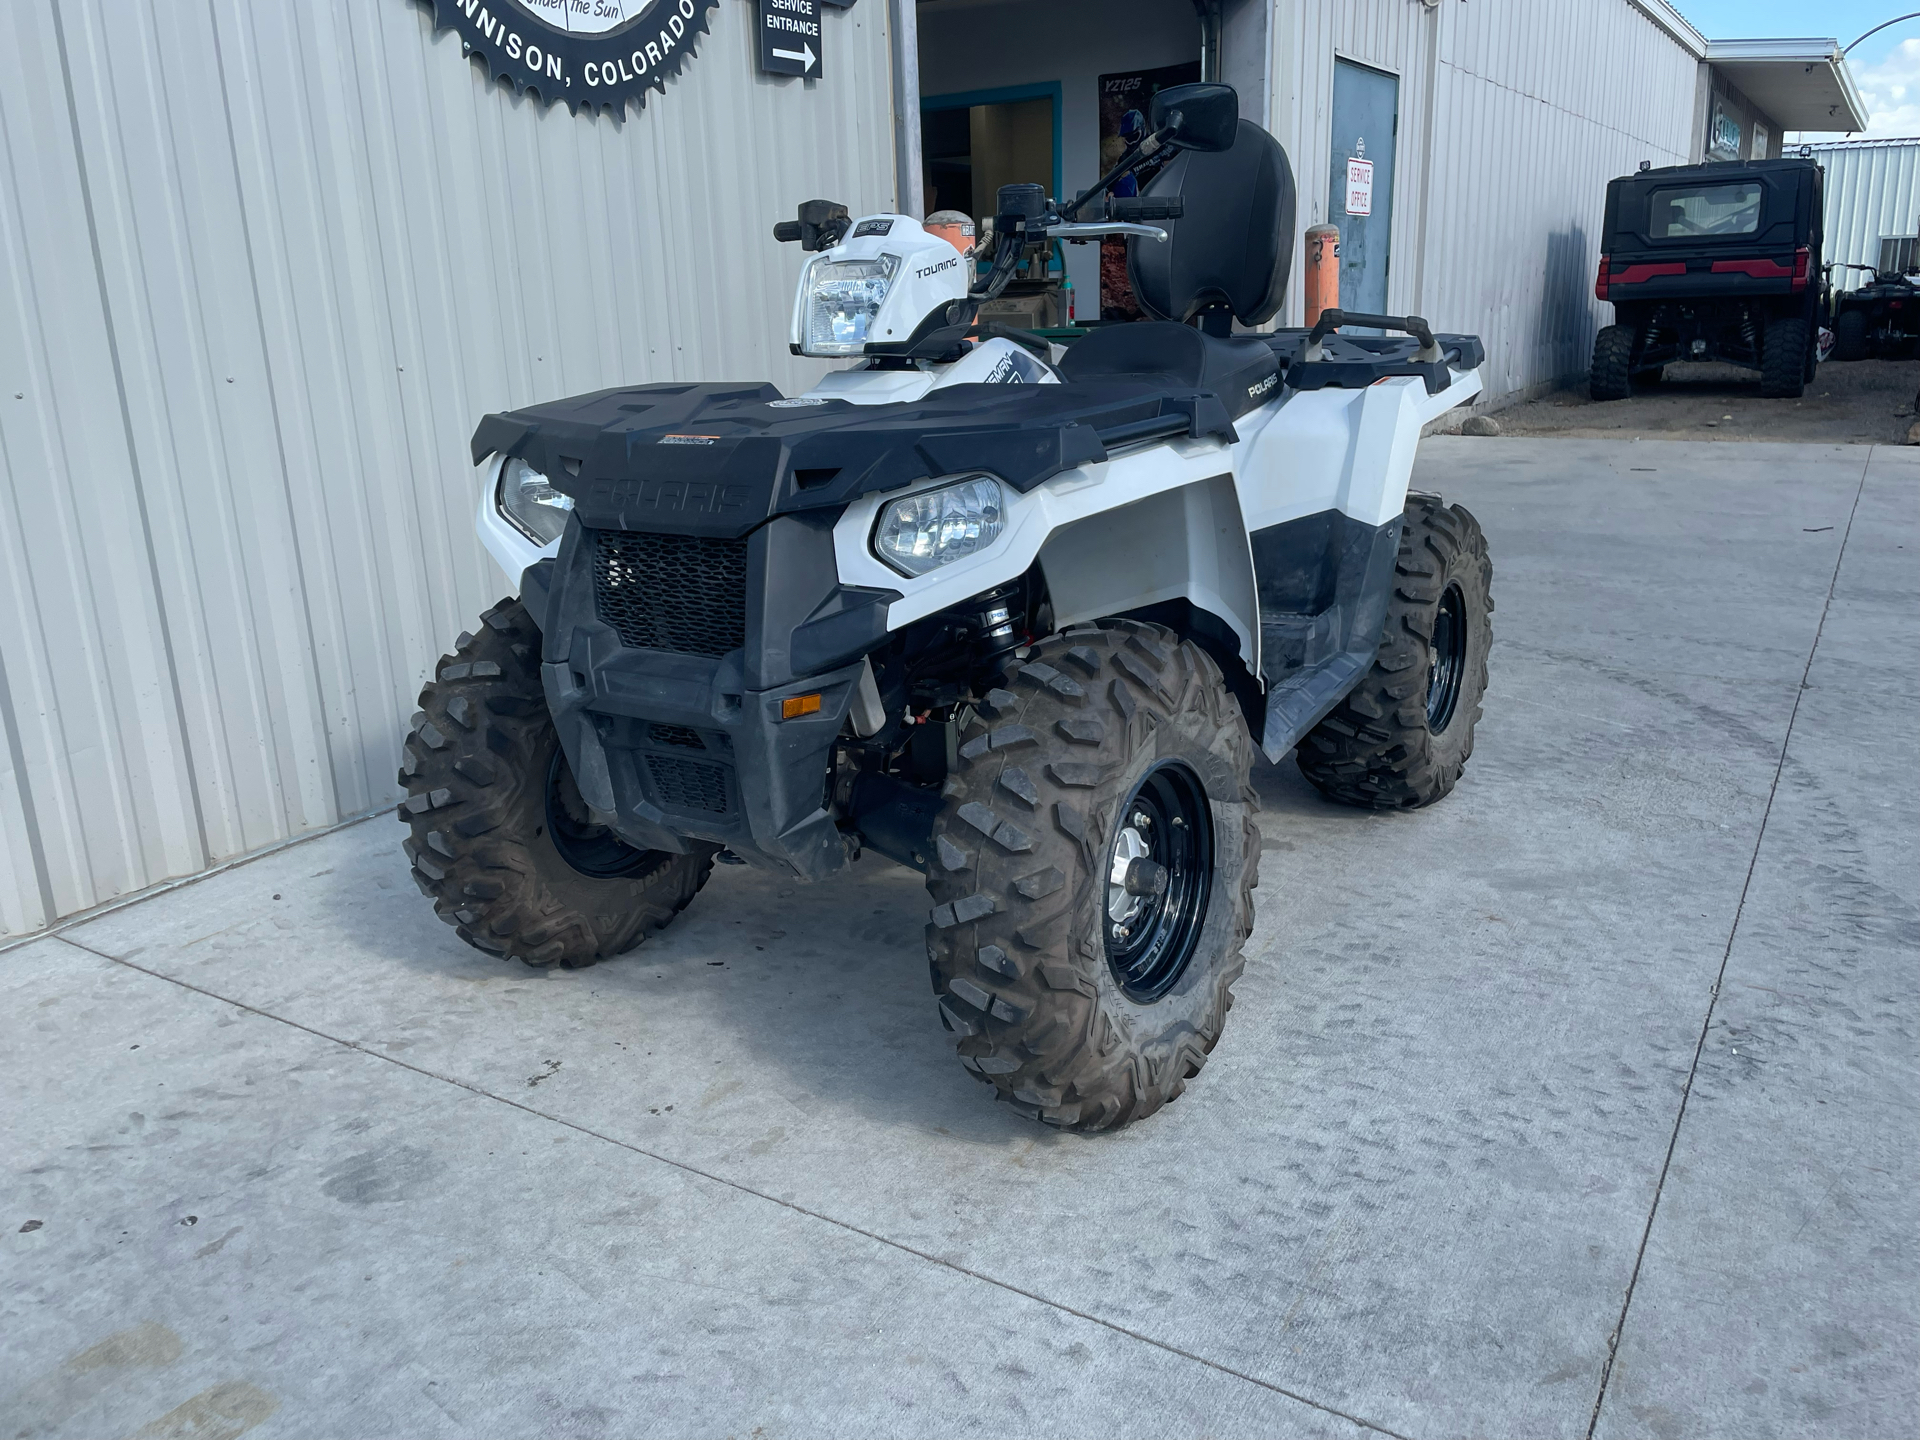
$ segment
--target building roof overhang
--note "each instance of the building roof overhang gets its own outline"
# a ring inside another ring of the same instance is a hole
[[[1704,60],[1785,130],[1863,132],[1871,118],[1848,70],[1838,40],[1806,38],[1713,40],[1706,43]]]

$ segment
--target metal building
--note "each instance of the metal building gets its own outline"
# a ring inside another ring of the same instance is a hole
[[[796,259],[769,240],[770,221],[819,193],[878,211],[895,203],[887,5],[825,11],[828,80],[778,80],[757,73],[752,5],[723,0],[685,71],[625,119],[552,105],[493,81],[417,0],[332,0],[258,7],[58,0],[0,8],[8,53],[41,58],[0,87],[5,169],[0,201],[8,284],[0,314],[0,596],[0,933],[11,934],[393,801],[400,737],[432,660],[508,586],[472,536],[476,485],[464,451],[483,413],[623,382],[734,375],[804,387],[820,367],[789,357],[783,335]]]
[[[1117,76],[1222,77],[1289,149],[1302,188],[1301,227],[1330,216],[1347,229],[1354,296],[1487,338],[1489,394],[1512,397],[1579,373],[1600,317],[1590,293],[1604,181],[1633,167],[1770,144],[1858,102],[1828,41],[1714,50],[1661,0],[833,0],[783,0],[782,14],[818,11],[801,75],[775,75],[764,40],[769,0],[315,0],[303,5],[190,7],[145,0],[49,0],[0,10],[0,37],[23,63],[0,90],[0,239],[9,278],[0,320],[0,934],[9,936],[391,803],[401,732],[432,661],[507,586],[471,536],[476,484],[464,447],[480,414],[623,382],[763,378],[799,389],[819,371],[787,354],[783,324],[800,257],[770,242],[768,224],[816,195],[868,212],[922,206],[998,176],[1072,192],[1096,178]],[[665,79],[641,109],[568,108]],[[1075,286],[1100,303],[1099,253],[1069,257]],[[1352,174],[1368,175],[1366,215],[1335,199]],[[531,47],[536,8],[575,27]]]
[[[1826,169],[1824,256],[1830,261],[1872,266],[1879,264],[1882,238],[1920,236],[1920,139],[1839,142],[1812,146],[1815,156]],[[1868,278],[1859,272],[1835,272],[1835,288],[1852,290]]]

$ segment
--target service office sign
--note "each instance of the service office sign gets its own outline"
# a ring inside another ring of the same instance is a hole
[[[473,55],[485,58],[491,77],[509,79],[517,92],[532,90],[548,105],[561,100],[576,110],[583,106],[624,110],[627,100],[643,106],[648,88],[662,89],[692,55],[695,35],[708,33],[708,16],[719,0],[427,0],[434,10],[436,27],[455,30]]]

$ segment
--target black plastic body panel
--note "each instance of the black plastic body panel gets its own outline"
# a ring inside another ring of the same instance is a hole
[[[1331,509],[1252,533],[1251,540],[1262,628],[1262,673],[1268,687],[1262,749],[1275,763],[1366,676],[1381,643],[1403,519],[1376,528]]]
[[[590,527],[736,538],[778,514],[840,513],[852,499],[950,474],[987,470],[1021,493],[1068,469],[1108,458],[1099,432],[1160,417],[1184,417],[1188,435],[1236,440],[1229,409],[1211,391],[1139,380],[1102,380],[1070,385],[953,385],[911,404],[856,406],[841,400],[785,401],[767,385],[654,385],[607,391],[483,418],[471,444],[476,465],[491,452],[522,457],[574,500],[578,517]]]
[[[547,700],[582,794],[589,804],[611,815],[621,835],[644,848],[684,851],[687,837],[722,844],[753,862],[807,879],[825,875],[845,863],[845,848],[825,798],[832,754],[870,650],[884,638],[887,607],[899,592],[841,588],[836,578],[829,516],[779,516],[749,536],[745,646],[716,659],[627,646],[596,612],[591,557],[593,532],[576,521],[570,524],[557,558],[530,569],[544,571],[524,592],[543,633],[542,671]],[[810,692],[822,696],[818,713],[782,720],[781,700]]]

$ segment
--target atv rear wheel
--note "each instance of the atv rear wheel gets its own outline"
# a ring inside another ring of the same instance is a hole
[[[1457,782],[1471,753],[1487,679],[1487,659],[1491,641],[1492,568],[1481,526],[1463,506],[1447,506],[1437,496],[1409,496],[1383,638],[1368,676],[1300,742],[1295,760],[1305,777],[1330,800],[1373,809],[1418,808],[1445,797]]]
[[[1867,359],[1869,327],[1866,312],[1859,310],[1849,310],[1839,315],[1834,325],[1834,343],[1831,354],[1833,359],[1843,361],[1857,361]]]
[[[1590,378],[1590,396],[1595,401],[1627,400],[1632,394],[1632,365],[1636,336],[1635,326],[1613,325],[1602,328],[1596,338]]]
[[[1068,630],[1033,647],[967,728],[936,826],[929,889],[936,903],[927,934],[932,978],[943,1022],[957,1037],[962,1065],[1028,1116],[1065,1129],[1103,1131],[1149,1115],[1180,1094],[1217,1043],[1244,961],[1260,847],[1249,775],[1254,749],[1241,713],[1211,656],[1162,627],[1118,620]]]
[[[412,832],[404,844],[418,886],[462,939],[479,949],[539,966],[582,967],[632,948],[686,907],[711,873],[714,847],[697,844],[686,856],[633,848],[592,817],[574,784],[549,713],[539,677],[540,634],[518,600],[503,600],[485,615],[479,634],[462,636],[454,655],[443,657],[434,680],[422,691],[398,781],[409,791],[397,814]]]
[[[1760,392],[1763,398],[1797,398],[1804,394],[1806,362],[1811,339],[1808,323],[1804,318],[1771,319],[1762,335]]]

